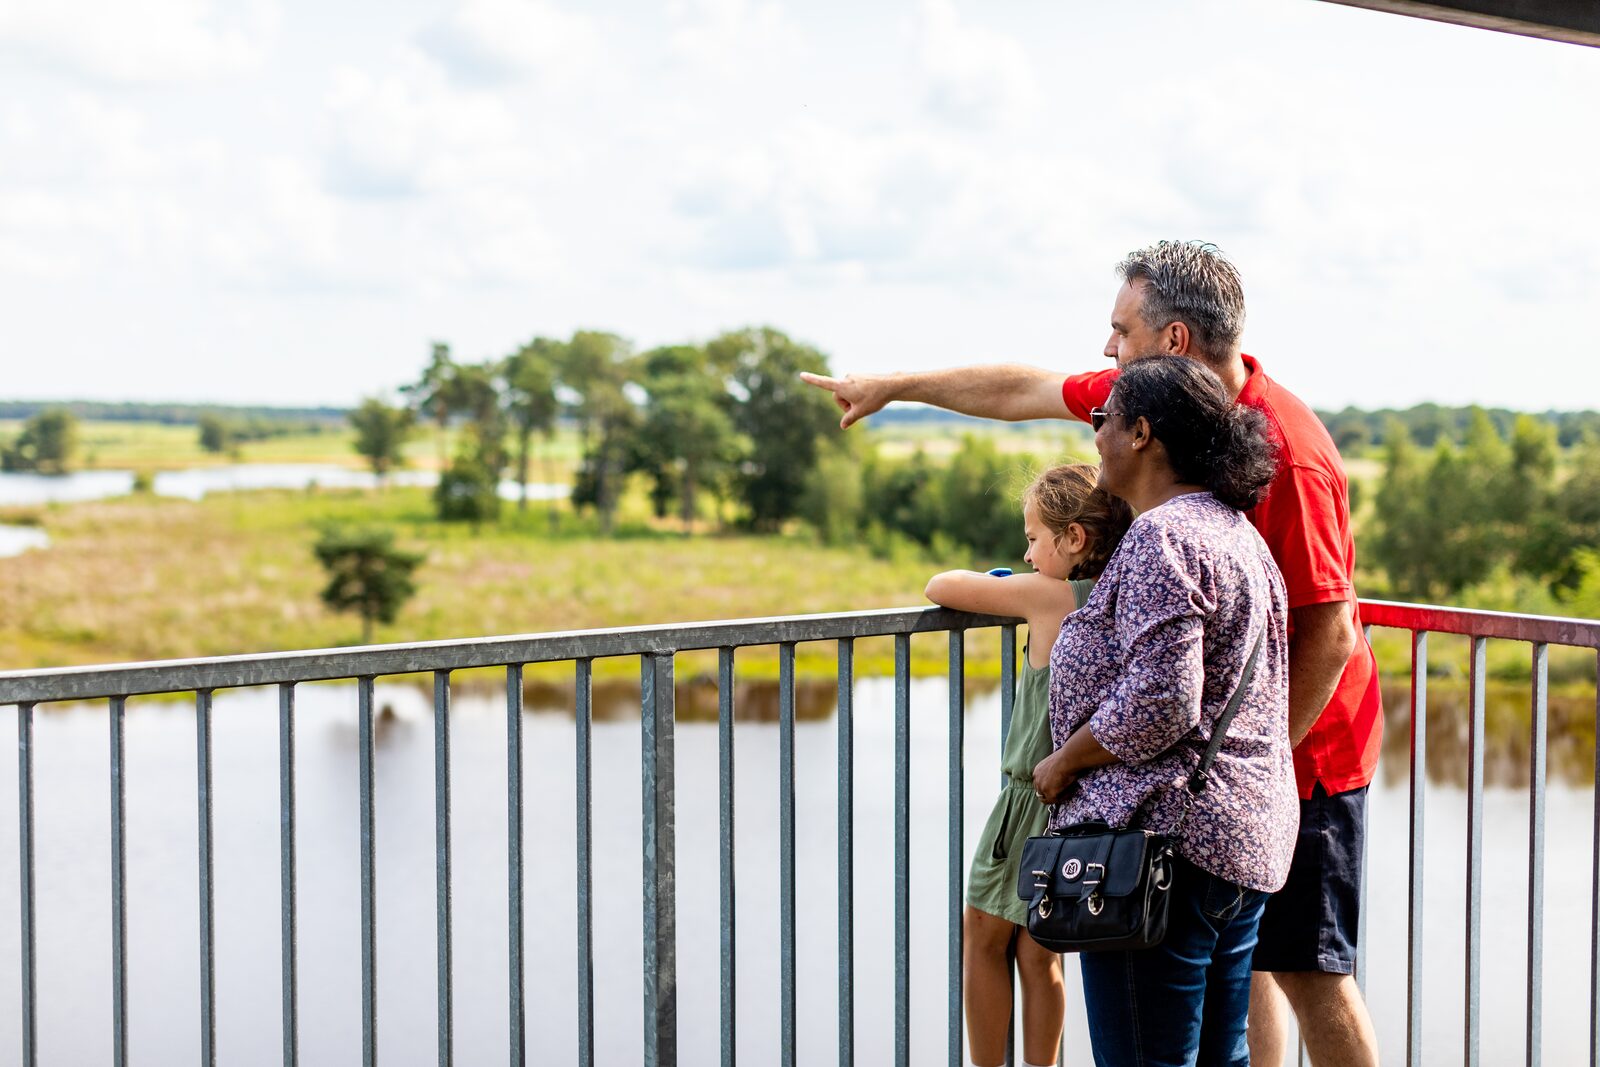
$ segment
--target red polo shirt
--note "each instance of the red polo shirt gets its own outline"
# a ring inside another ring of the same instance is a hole
[[[1308,406],[1267,376],[1254,357],[1242,356],[1250,376],[1237,400],[1263,412],[1278,437],[1281,465],[1265,499],[1248,516],[1271,551],[1283,575],[1290,609],[1341,600],[1348,602],[1358,641],[1329,704],[1293,755],[1301,798],[1309,799],[1318,782],[1331,795],[1369,784],[1376,768],[1382,736],[1381,696],[1375,658],[1361,627],[1354,585],[1354,544],[1350,526],[1347,483],[1340,456],[1324,426]],[[1110,369],[1066,378],[1062,398],[1073,416],[1087,422],[1090,408],[1105,405],[1118,372]]]

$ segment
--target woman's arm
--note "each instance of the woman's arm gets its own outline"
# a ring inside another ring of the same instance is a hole
[[[1085,771],[1119,761],[1118,757],[1102,746],[1085,723],[1075,731],[1063,746],[1037,764],[1034,770],[1033,781],[1036,794],[1046,803],[1060,803],[1069,786]]]

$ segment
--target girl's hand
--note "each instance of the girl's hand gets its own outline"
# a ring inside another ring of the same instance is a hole
[[[1033,784],[1036,795],[1041,802],[1049,804],[1061,803],[1070,787],[1078,778],[1078,772],[1070,767],[1065,749],[1059,749],[1036,764],[1033,774]]]

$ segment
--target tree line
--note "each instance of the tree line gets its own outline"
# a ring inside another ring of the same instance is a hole
[[[1417,439],[1402,421],[1392,420],[1385,435],[1382,475],[1374,498],[1375,526],[1361,546],[1384,571],[1395,593],[1407,599],[1445,602],[1501,571],[1541,581],[1558,601],[1567,601],[1586,583],[1600,578],[1595,546],[1600,545],[1600,435],[1587,435],[1563,455],[1558,426],[1547,420],[1521,414],[1504,433],[1490,412],[1470,409],[1461,443],[1439,436],[1430,447]]]
[[[807,473],[815,465],[820,438],[836,425],[829,400],[797,380],[800,371],[828,371],[824,354],[772,328],[758,327],[727,332],[703,344],[668,345],[639,352],[615,333],[581,330],[566,339],[536,337],[505,357],[477,362],[458,361],[446,344],[436,343],[419,378],[401,388],[403,406],[372,397],[350,415],[359,450],[381,475],[400,463],[403,444],[418,423],[437,427],[441,476],[434,497],[441,519],[491,520],[499,511],[498,482],[509,472],[525,487],[541,446],[548,450],[559,421],[574,427],[580,454],[571,500],[574,507],[593,510],[602,533],[611,533],[627,477],[638,473],[648,479],[656,515],[678,514],[691,530],[708,497],[720,516],[728,503],[738,507],[743,523],[770,531],[795,515]]]

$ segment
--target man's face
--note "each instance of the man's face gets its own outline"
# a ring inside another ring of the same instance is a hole
[[[1115,360],[1119,367],[1140,359],[1169,354],[1170,348],[1161,330],[1148,327],[1141,314],[1145,284],[1141,281],[1128,281],[1118,291],[1111,317],[1112,330],[1103,354]]]

